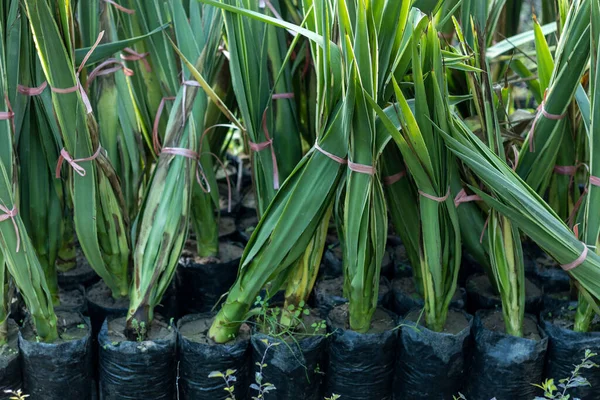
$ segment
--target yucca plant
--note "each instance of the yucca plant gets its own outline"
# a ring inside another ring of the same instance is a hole
[[[148,324],[152,321],[154,307],[159,303],[174,275],[188,232],[193,185],[211,185],[204,178],[203,165],[199,165],[201,154],[200,143],[208,101],[206,93],[198,89],[199,83],[193,83],[192,78],[205,83],[213,76],[216,56],[221,34],[220,11],[210,6],[203,6],[192,0],[187,13],[182,3],[174,2],[171,9],[183,77],[183,83],[178,91],[169,119],[162,149],[159,149],[158,161],[151,178],[138,219],[135,241],[133,283],[130,293],[130,305],[128,315],[128,325],[131,335],[136,336],[133,321]],[[188,59],[194,60],[195,68],[190,72]],[[204,190],[210,191],[210,186]]]
[[[275,282],[270,291],[276,291],[290,275],[291,266],[296,264],[322,224],[332,205],[337,187],[342,177],[343,165],[340,161],[346,156],[346,137],[344,133],[341,91],[341,60],[339,50],[330,40],[330,32],[332,21],[329,8],[321,1],[314,3],[315,9],[306,23],[307,29],[257,12],[209,0],[202,1],[221,8],[227,13],[239,13],[241,18],[250,18],[294,31],[310,39],[318,82],[317,91],[319,117],[314,128],[319,132],[318,149],[314,148],[300,161],[290,176],[282,185],[266,210],[252,235],[243,255],[237,279],[230,291],[209,332],[210,337],[220,343],[229,341],[235,335],[261,289],[269,282]],[[310,11],[312,3],[303,5]],[[312,194],[298,196],[293,193]]]
[[[19,36],[14,34],[13,29],[21,30],[21,26],[26,26],[26,22],[20,12],[20,5],[18,1],[11,1],[0,6],[0,123],[0,148],[0,247],[1,291],[0,342],[6,340],[8,317],[7,278],[6,272],[8,271],[22,295],[32,318],[37,334],[41,341],[51,342],[58,338],[57,322],[53,307],[53,299],[46,283],[45,276],[23,222],[19,214],[19,206],[16,183],[18,170],[15,159],[16,120],[21,118],[17,117],[9,99],[16,97],[16,86],[14,82],[9,86],[7,77],[17,80],[15,69],[10,75],[7,66],[8,54],[20,48]],[[15,90],[9,97],[9,87]],[[25,111],[23,106],[20,111]]]
[[[118,178],[109,160],[102,150],[96,122],[91,113],[92,109],[81,83],[81,70],[92,58],[88,56],[76,67],[76,54],[74,46],[72,9],[68,3],[58,4],[56,15],[46,0],[32,0],[25,3],[31,29],[46,80],[51,89],[53,109],[60,128],[62,142],[58,147],[64,146],[59,159],[70,168],[62,173],[68,178],[68,191],[73,200],[75,228],[82,249],[90,264],[111,290],[115,298],[127,296],[129,288],[129,260],[130,246],[128,234],[128,217]]]

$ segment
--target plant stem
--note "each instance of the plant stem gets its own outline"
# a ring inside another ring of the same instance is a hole
[[[595,314],[593,309],[583,295],[579,293],[578,299],[578,303],[575,316],[574,326],[573,330],[576,332],[589,332],[590,326]]]

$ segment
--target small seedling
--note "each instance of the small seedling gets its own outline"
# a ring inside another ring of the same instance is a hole
[[[228,393],[228,397],[224,400],[236,400],[235,393],[234,394],[235,389],[234,385],[236,381],[235,373],[238,372],[234,369],[227,369],[225,373],[220,372],[216,371],[211,372],[208,376],[210,378],[220,378],[224,380],[225,385],[224,390]]]
[[[12,396],[8,398],[11,400],[23,400],[30,396],[27,394],[22,393],[22,391],[23,390],[19,389],[15,391],[11,390],[4,390],[4,393],[12,395]]]
[[[556,385],[554,379],[546,379],[546,381],[540,385],[538,383],[533,385],[544,390],[544,397],[537,397],[533,400],[571,400],[571,395],[567,393],[570,389],[587,386],[591,386],[588,380],[581,375],[583,369],[589,369],[599,367],[590,359],[598,355],[587,349],[581,363],[574,368],[569,378],[561,379],[558,385]]]

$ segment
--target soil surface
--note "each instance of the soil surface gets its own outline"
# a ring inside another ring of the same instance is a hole
[[[104,308],[121,309],[128,309],[129,305],[129,298],[124,298],[116,299],[112,297],[112,293],[110,289],[103,281],[99,281],[90,287],[90,288],[87,292],[87,296],[88,300]]]
[[[503,315],[501,311],[495,311],[488,313],[482,319],[483,327],[489,330],[497,332],[506,333],[504,320]],[[526,315],[523,322],[523,338],[530,339],[538,341],[542,339],[541,338],[540,332],[538,329],[537,322],[531,315]]]
[[[392,288],[394,291],[398,291],[405,294],[405,295],[417,300],[422,300],[422,298],[417,292],[415,285],[414,279],[409,277],[405,277],[403,278],[397,278],[392,281]],[[460,287],[457,286],[456,290],[453,297],[452,296],[452,301],[458,301],[462,300],[462,296],[461,292]]]
[[[179,330],[180,334],[187,339],[193,342],[198,343],[212,345],[219,345],[208,337],[208,332],[212,323],[215,318],[203,318],[199,317],[197,318],[189,319],[180,325]],[[233,341],[227,343],[232,344],[249,339],[251,334],[251,328],[245,323],[241,325],[241,326],[238,334]]]
[[[253,191],[249,190],[248,192],[244,194],[241,203],[244,208],[255,210],[257,206],[256,199]]]
[[[545,312],[543,316],[545,320],[552,323],[552,324],[565,329],[572,330],[574,326],[574,323],[576,311],[576,306],[575,304],[571,307],[563,307],[559,309],[549,312]],[[600,316],[595,315],[590,326],[590,332],[600,332]]]
[[[371,322],[371,327],[367,333],[374,334],[382,333],[389,330],[394,329],[397,325],[393,318],[388,313],[379,307],[374,313]],[[350,329],[349,322],[348,304],[344,304],[336,307],[330,312],[329,317],[331,324],[331,328],[348,330]]]
[[[59,339],[52,343],[57,344],[80,339],[86,336],[90,329],[89,327],[81,315],[77,313],[62,311],[56,311],[57,321],[57,327]],[[28,319],[21,330],[24,339],[31,342],[37,341],[37,334],[32,319]]]
[[[465,315],[466,314],[453,310],[449,310],[446,322],[444,328],[445,329],[441,332],[455,335],[460,333],[469,326],[469,321]],[[425,315],[418,310],[414,310],[416,311],[412,311],[406,315],[405,320],[413,322],[418,322],[418,326],[425,326]]]
[[[202,257],[194,256],[197,247],[194,242],[191,248],[186,248],[182,255],[184,262],[193,262],[199,264],[224,264],[240,258],[243,253],[243,248],[228,242],[222,242],[219,243],[219,253],[218,257]]]
[[[108,339],[111,343],[128,341],[125,335],[126,321],[126,317],[119,317],[108,322]],[[155,341],[164,339],[172,333],[174,329],[169,329],[169,326],[163,322],[156,319],[150,324],[150,328],[147,334],[146,341]]]
[[[344,277],[338,277],[338,278],[322,280],[318,282],[319,290],[330,295],[330,296],[343,297],[343,291]],[[386,284],[386,280],[382,277],[379,284],[379,292],[378,296],[383,297],[386,293],[390,291],[390,287]]]
[[[59,290],[60,307],[75,309],[82,307],[85,303],[85,296],[82,290],[75,289],[73,290]]]
[[[478,275],[468,279],[467,283],[467,287],[486,297],[496,299],[501,302],[500,296],[496,294],[491,285],[490,281],[486,275]],[[542,291],[532,282],[526,278],[525,281],[525,290],[527,298],[534,298],[542,296]]]
[[[232,217],[222,217],[220,218],[219,229],[219,237],[223,237],[228,236],[236,232],[237,227],[236,229],[235,219]]]
[[[276,336],[277,334],[282,339],[288,342],[293,342],[294,338],[299,339],[304,336],[326,334],[325,330],[320,330],[319,332],[315,332],[315,328],[311,326],[324,320],[318,316],[318,311],[309,307],[307,308],[311,313],[308,315],[303,315],[300,317],[301,322],[288,332],[281,332],[281,330],[278,326],[278,332],[273,332],[270,326],[264,325],[263,326],[257,325],[257,331],[266,335]],[[276,317],[279,322],[280,314]]]

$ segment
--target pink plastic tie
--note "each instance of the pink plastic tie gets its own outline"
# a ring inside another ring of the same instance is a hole
[[[4,212],[4,214],[0,215],[0,222],[7,221],[5,220],[11,219],[14,227],[17,240],[16,251],[18,254],[20,247],[20,238],[19,229],[17,224],[15,218],[18,213],[16,206],[9,210],[6,206],[0,204],[0,211]]]
[[[91,161],[97,158],[102,148],[101,146],[98,146],[97,150],[92,156],[85,158],[77,159],[73,159],[64,147],[61,149],[56,168],[55,174],[56,178],[60,178],[62,166],[63,162],[67,162],[73,169],[78,174],[83,177],[86,175],[86,170],[78,164],[81,162]]]
[[[359,164],[349,161],[348,162],[348,167],[351,171],[355,172],[369,175],[373,176],[374,175],[376,171],[375,167],[369,165]]]
[[[28,96],[37,96],[41,94],[46,88],[48,86],[47,82],[43,82],[40,86],[36,87],[29,87],[19,84],[17,86],[17,91],[21,94]]]
[[[318,144],[319,143],[315,143],[314,148],[321,153],[340,164],[344,165],[348,163],[346,159],[337,156],[321,148]]]
[[[73,93],[79,90],[80,93],[88,114],[92,113],[92,107],[88,96],[81,84],[79,76],[82,70],[89,58],[95,50],[99,44],[104,34],[103,30],[98,36],[97,40],[88,52],[81,63],[76,71],[75,75],[76,81],[76,85],[72,87],[66,88],[56,88],[51,86],[51,91],[58,94],[64,94]]]
[[[100,64],[88,75],[87,85],[88,87],[96,77],[101,76],[108,75],[117,71],[122,70],[126,76],[131,76],[135,73],[131,69],[127,68],[124,64],[116,59],[113,58],[106,60]]]
[[[158,130],[160,122],[160,118],[165,106],[165,102],[175,100],[175,97],[163,97],[160,102],[157,111],[154,121],[152,134],[153,140],[153,144],[154,150],[157,155],[161,152],[161,147],[158,136]]]
[[[390,186],[398,182],[403,178],[406,176],[406,171],[402,171],[398,173],[390,176],[383,177],[383,181],[386,186]]]
[[[279,183],[279,175],[277,163],[277,160],[272,138],[270,137],[267,125],[267,119],[266,108],[262,118],[262,126],[266,139],[266,141],[258,143],[255,143],[249,140],[248,141],[249,146],[252,151],[258,152],[270,147],[272,159],[273,167],[273,186],[275,190],[278,190],[280,186]]]
[[[592,176],[590,176],[590,184],[597,187],[600,187],[600,177]]]
[[[572,262],[567,264],[561,265],[561,268],[566,271],[570,271],[576,268],[585,262],[586,259],[588,254],[588,248],[584,243],[584,248],[581,254],[577,259]]]
[[[554,172],[559,175],[573,176],[575,175],[577,170],[577,166],[555,166],[554,168]]]
[[[537,109],[536,114],[537,114],[532,124],[529,134],[529,148],[530,152],[535,152],[534,145],[534,140],[535,128],[538,121],[542,116],[550,120],[558,121],[563,119],[567,116],[567,112],[559,115],[550,113],[545,110],[545,104],[547,92],[544,94],[544,98],[542,102]]]
[[[431,200],[439,203],[443,203],[444,202],[449,198],[450,194],[450,188],[448,188],[448,190],[445,196],[441,197],[437,197],[432,195],[430,195],[420,190],[418,192],[420,195]]]
[[[292,99],[295,97],[294,93],[290,92],[291,93],[277,93],[272,95],[272,99],[274,100],[283,99]]]
[[[10,102],[8,99],[8,97],[5,97],[5,100],[7,105],[8,111],[6,111],[0,112],[0,120],[12,120],[14,117],[14,113],[11,106]]]
[[[465,203],[478,201],[482,201],[481,197],[477,195],[467,195],[467,194],[464,188],[456,195],[456,196],[454,200],[455,207],[458,207],[460,204]]]
[[[126,48],[122,51],[130,55],[125,55],[121,54],[120,56],[122,60],[127,61],[141,61],[144,65],[145,68],[147,72],[151,72],[153,70],[152,69],[147,58],[147,56],[151,53],[147,52],[143,53],[139,53],[134,50],[130,48]]]
[[[112,5],[113,6],[120,11],[131,15],[134,14],[135,14],[135,10],[130,9],[123,6],[119,4],[112,0],[102,0],[105,2]]]

